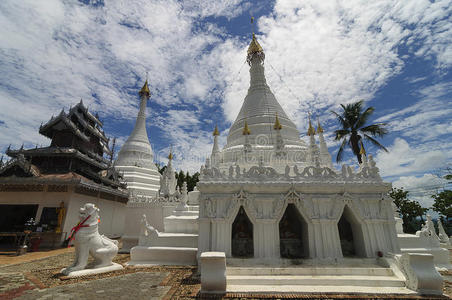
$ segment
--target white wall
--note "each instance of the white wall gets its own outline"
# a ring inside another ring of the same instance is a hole
[[[86,203],[92,203],[99,207],[100,211],[101,221],[99,228],[100,233],[112,237],[117,237],[123,234],[125,215],[125,204],[86,195],[76,194],[70,188],[68,192],[0,192],[0,204],[12,204],[18,205],[35,204],[39,205],[35,220],[39,221],[44,207],[59,207],[62,201],[65,203],[66,213],[62,228],[63,238],[68,236],[71,230],[78,222],[78,210]]]
[[[93,203],[100,209],[99,216],[100,214],[99,232],[109,237],[119,237],[124,233],[124,229],[126,205],[122,203],[85,195],[74,193],[72,193],[70,199],[69,206],[67,210],[67,221],[64,226],[64,230],[70,232],[71,228],[76,225],[79,220],[78,216],[80,207],[87,203]]]

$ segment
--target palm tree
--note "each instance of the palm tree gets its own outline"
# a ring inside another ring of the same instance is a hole
[[[343,152],[347,143],[357,158],[359,163],[362,164],[360,152],[360,149],[363,144],[363,139],[369,141],[380,149],[382,149],[387,152],[389,151],[373,137],[381,137],[387,134],[386,123],[378,123],[370,125],[365,125],[369,117],[374,111],[374,107],[369,107],[363,111],[363,100],[349,104],[345,106],[341,104],[343,111],[341,114],[331,111],[335,115],[342,128],[335,131],[335,140],[342,140],[342,143],[337,154],[336,162],[340,162],[342,160]]]

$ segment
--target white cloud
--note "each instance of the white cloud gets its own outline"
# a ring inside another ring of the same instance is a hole
[[[381,175],[389,178],[402,175],[413,174],[418,174],[433,170],[442,167],[449,157],[450,160],[450,152],[448,157],[447,152],[445,153],[439,149],[429,148],[426,149],[422,148],[415,148],[410,146],[407,141],[401,138],[396,138],[392,146],[388,147],[389,152],[385,152],[380,150],[377,152],[376,159],[377,165],[380,169]]]
[[[180,148],[180,166],[197,170],[202,160],[192,156],[203,157],[210,154],[212,139],[210,131],[202,130],[209,114],[222,108],[227,121],[234,120],[245,96],[249,81],[248,66],[244,64],[248,39],[240,39],[231,35],[206,17],[225,17],[230,20],[258,6],[242,0],[214,1],[185,0],[150,1],[138,0],[124,2],[106,1],[105,5],[89,6],[76,1],[0,1],[0,34],[2,43],[0,49],[1,81],[0,98],[0,148],[10,143],[46,141],[36,133],[39,124],[61,109],[77,102],[81,98],[105,119],[133,120],[136,116],[138,102],[135,95],[148,70],[153,102],[152,124],[165,131],[166,142]],[[344,2],[307,0],[300,2],[276,1],[272,13],[257,20],[260,33],[258,37],[266,53],[266,70],[268,81],[276,96],[303,133],[306,129],[306,114],[308,110],[319,114],[337,105],[359,99],[369,99],[393,76],[403,68],[404,62],[397,51],[400,45],[420,49],[416,54],[434,59],[440,70],[451,65],[451,26],[446,17],[452,12],[447,0],[432,2],[427,0],[362,2],[349,0]],[[436,131],[450,131],[450,126],[435,121],[431,127]],[[411,169],[424,169],[413,162],[407,162]],[[410,130],[418,130],[414,124],[420,119],[412,118]],[[326,129],[332,118],[328,115],[323,125]],[[21,106],[21,114],[14,113]]]
[[[409,137],[422,142],[433,140],[443,135],[447,135],[452,133],[452,108],[448,105],[452,100],[452,82],[443,82],[421,88],[412,95],[420,100],[414,104],[403,109],[399,109],[395,112],[387,114],[377,119],[376,122],[388,122],[390,132],[400,132],[401,136]]]
[[[433,204],[433,200],[431,196],[444,187],[447,181],[441,178],[436,175],[429,173],[427,173],[420,177],[412,176],[402,176],[397,180],[393,182],[393,186],[397,188],[403,188],[409,192],[409,199],[415,200],[419,202],[423,207],[429,207]]]

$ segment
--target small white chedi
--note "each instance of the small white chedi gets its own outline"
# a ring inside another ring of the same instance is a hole
[[[75,254],[75,259],[73,264],[61,270],[61,273],[69,277],[75,277],[92,274],[102,273],[116,270],[124,268],[119,264],[111,262],[118,252],[118,242],[110,239],[103,235],[100,235],[98,231],[99,215],[99,210],[93,203],[88,203],[83,206],[80,209],[79,217],[80,221],[74,228],[71,238],[74,238]],[[95,260],[93,266],[88,266],[88,260],[90,254]]]
[[[157,264],[172,265],[176,264],[189,265],[195,265],[197,261],[198,223],[198,219],[199,213],[197,205],[192,205],[189,202],[189,194],[185,181],[178,195],[178,204],[169,216],[164,218],[164,231],[160,232],[155,227],[150,225],[145,214],[142,217],[142,227],[137,246],[133,247],[130,252],[131,260],[128,265],[152,265]]]
[[[433,259],[435,266],[438,270],[447,270],[452,269],[452,265],[450,263],[450,257],[448,248],[450,247],[449,240],[439,220],[438,223],[439,235],[437,235],[435,229],[431,216],[427,214],[425,223],[420,230],[415,233],[417,234],[407,234],[403,232],[402,224],[403,224],[402,220],[398,218],[399,228],[398,235],[398,239],[402,253],[424,253],[433,255]]]

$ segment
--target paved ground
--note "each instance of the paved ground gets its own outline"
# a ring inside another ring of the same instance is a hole
[[[59,274],[59,270],[71,263],[74,255],[73,249],[60,249],[55,251],[27,254],[21,257],[11,257],[7,259],[0,260],[0,300],[15,299],[129,299],[192,299],[197,297],[200,287],[199,277],[196,273],[196,269],[192,267],[171,267],[129,268],[99,275],[94,275],[73,279],[67,279]],[[322,296],[323,295],[285,295],[291,298],[322,299],[342,299],[346,298],[363,299],[370,299],[385,298],[381,296],[365,297],[361,296],[329,295]],[[443,273],[446,280],[445,287],[446,294],[452,295],[452,272]],[[118,263],[126,263],[129,259],[129,255],[121,254],[114,259]],[[246,294],[227,294],[226,298],[246,299]],[[268,298],[269,295],[255,295],[251,298]],[[283,295],[271,295],[273,299],[283,298]],[[390,299],[400,299],[398,296]]]
[[[160,299],[167,294],[171,287],[159,285],[165,278],[169,274],[164,272],[153,273],[145,272],[139,272],[137,273],[127,274],[123,276],[119,276],[83,282],[75,284],[63,285],[51,288],[41,290],[37,289],[25,291],[23,294],[15,299],[29,300],[60,299]]]
[[[8,260],[4,258],[0,264],[0,299],[104,299],[161,299],[184,298],[195,296],[199,290],[199,279],[196,275],[196,269],[189,267],[162,267],[140,268],[129,268],[104,274],[94,275],[72,279],[67,279],[59,274],[59,270],[72,262],[74,254],[72,249],[61,249],[53,251],[31,255],[27,254],[22,257],[12,257]],[[115,262],[124,263],[129,260],[129,255],[122,254],[116,257]]]
[[[16,264],[24,262],[32,261],[47,257],[54,256],[61,253],[72,253],[74,250],[74,248],[63,248],[59,249],[53,250],[34,252],[29,252],[21,256],[17,256],[15,251],[10,251],[0,252],[0,265],[12,264]]]

